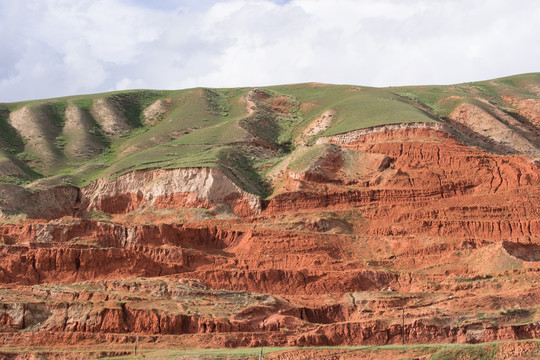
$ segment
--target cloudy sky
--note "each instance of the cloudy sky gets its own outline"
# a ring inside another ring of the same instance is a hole
[[[536,0],[219,0],[0,0],[0,36],[3,42],[0,59],[0,102],[4,102],[133,88],[177,89],[201,86],[214,87],[252,86],[304,82],[322,82],[382,86],[416,84],[444,84],[486,79],[520,73],[540,71],[540,2]]]

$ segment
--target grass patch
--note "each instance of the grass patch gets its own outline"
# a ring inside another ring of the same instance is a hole
[[[66,137],[62,135],[55,137],[55,146],[61,151],[63,151],[67,142]]]
[[[321,144],[312,146],[309,150],[294,160],[290,163],[289,168],[293,171],[302,172],[308,170],[312,166],[328,152],[335,151],[338,149],[338,146],[333,144]]]
[[[323,112],[327,110],[334,110],[335,116],[332,125],[320,135],[325,136],[348,132],[364,128],[388,124],[418,122],[431,122],[435,121],[429,115],[403,100],[389,89],[352,86],[347,85],[329,86],[313,86],[309,84],[301,84],[287,86],[271,87],[271,89],[293,96],[302,104],[309,104],[310,106],[299,107],[299,114],[304,121],[292,133],[298,136],[304,128]]]
[[[497,346],[493,344],[485,346],[487,345],[469,346],[465,345],[452,347],[446,346],[441,349],[435,353],[430,357],[430,360],[454,360],[461,359],[474,360],[472,359],[484,360],[495,359],[497,351]]]
[[[388,124],[437,121],[436,116],[444,117],[465,101],[485,108],[490,107],[476,98],[485,98],[502,109],[504,94],[534,97],[529,87],[540,85],[540,74],[526,74],[491,81],[442,86],[425,86],[378,88],[344,85],[301,84],[258,88],[217,89],[199,88],[174,91],[136,90],[29,101],[0,105],[0,145],[3,151],[2,156],[16,162],[27,174],[38,175],[33,169],[40,169],[39,158],[24,152],[25,143],[8,121],[10,112],[25,106],[40,106],[50,121],[47,140],[58,150],[53,164],[47,167],[51,176],[59,175],[68,166],[71,170],[76,185],[84,185],[100,176],[117,176],[133,170],[161,168],[169,169],[184,167],[219,167],[226,170],[240,187],[265,197],[268,193],[265,175],[273,165],[291,155],[295,138],[303,133],[306,127],[325,111],[330,110],[335,114],[330,127],[310,140],[314,142],[317,137],[337,134],[370,127]],[[65,124],[65,111],[70,101],[83,110],[94,123],[88,133],[105,148],[103,152],[83,161],[74,162],[69,157],[77,139],[62,135],[61,129]],[[132,130],[120,138],[108,138],[91,114],[94,99],[107,97],[124,115]],[[171,109],[155,126],[144,126],[143,110],[157,100],[165,98],[170,99]],[[314,146],[308,152],[292,160],[291,168],[301,169],[309,166],[323,154],[326,149]],[[251,90],[264,93],[254,97],[258,112],[248,115],[245,98]],[[67,147],[70,153],[66,155],[62,151]],[[11,178],[4,182],[19,181]]]
[[[89,112],[92,108],[93,104],[93,99],[91,98],[81,98],[77,99],[74,99],[73,102],[75,105],[81,109]]]
[[[116,93],[110,96],[109,100],[120,108],[128,123],[133,128],[141,127],[144,123],[142,115],[143,110],[157,100],[163,97],[166,92],[149,90],[135,90],[137,91],[132,91]]]
[[[221,162],[220,163],[226,174],[240,187],[244,190],[257,195],[263,198],[267,197],[272,193],[269,185],[260,172],[258,172],[255,168],[254,160],[241,152],[231,147],[229,148],[224,148],[220,153]]]
[[[68,106],[67,101],[63,100],[61,101],[56,101],[47,103],[48,107],[49,116],[53,123],[58,127],[63,127],[66,121],[66,117],[65,112]]]
[[[0,145],[6,146],[2,149],[9,153],[15,153],[20,152],[24,150],[24,142],[15,129],[10,125],[9,120],[9,110],[4,107],[0,107]]]
[[[212,114],[222,116],[228,116],[228,113],[231,109],[231,105],[229,101],[229,97],[227,95],[229,90],[223,89],[214,89],[205,88],[203,91],[203,97],[207,104],[208,109]]]
[[[40,161],[39,157],[37,155],[24,151],[17,154],[16,157],[19,160],[26,163],[30,163],[34,162],[36,163]]]
[[[536,350],[531,351],[529,358],[537,356],[540,349],[540,340],[520,340],[516,341],[505,341],[477,344],[428,344],[406,345],[360,346],[328,347],[321,346],[300,348],[288,347],[263,347],[263,355],[267,355],[272,353],[291,350],[315,354],[319,350],[324,351],[324,358],[329,357],[331,353],[349,356],[361,356],[369,352],[371,356],[383,359],[389,356],[419,356],[426,359],[435,360],[446,360],[495,359],[498,355],[499,345],[509,343],[529,343],[536,344]],[[100,357],[100,358],[122,360],[146,358],[159,359],[176,359],[180,357],[188,357],[210,359],[235,359],[258,358],[261,348],[257,347],[252,348],[179,350],[165,348],[161,349],[145,349],[146,344],[141,341],[137,356],[133,354],[134,350],[134,344],[113,345],[105,347],[101,345],[97,348],[90,346],[83,350],[75,349],[64,350],[56,348],[52,349],[40,347],[31,349],[8,348],[1,350],[5,353],[14,354],[24,353],[43,354],[58,354],[85,353],[89,354],[112,352],[128,352],[132,354]]]

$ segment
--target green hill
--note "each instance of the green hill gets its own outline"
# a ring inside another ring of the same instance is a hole
[[[242,188],[262,196],[270,194],[266,184],[266,173],[300,146],[298,139],[303,137],[303,144],[310,146],[320,137],[388,124],[427,122],[444,122],[457,107],[465,103],[473,105],[492,113],[495,108],[523,122],[516,106],[510,99],[539,99],[540,73],[513,76],[489,81],[443,86],[423,86],[376,88],[359,86],[319,84],[315,83],[254,88],[216,89],[200,88],[172,91],[136,90],[0,104],[0,181],[32,188],[41,188],[64,184],[83,186],[99,177],[113,177],[138,169],[193,167],[218,167],[226,170]],[[316,131],[305,132],[325,111],[332,112],[331,122]]]

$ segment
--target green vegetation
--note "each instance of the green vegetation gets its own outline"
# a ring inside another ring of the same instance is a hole
[[[294,132],[297,136],[303,128],[313,121],[324,111],[332,110],[336,113],[332,125],[321,135],[334,135],[364,128],[389,124],[419,122],[431,122],[436,121],[428,114],[403,100],[397,95],[387,89],[340,85],[336,86],[302,84],[298,85],[272,87],[271,89],[294,96],[302,104],[308,104],[305,110],[300,110],[299,114],[304,120],[301,127]]]
[[[263,99],[256,99],[255,101],[257,108],[256,112],[242,121],[242,126],[247,129],[252,134],[263,139],[269,143],[276,145],[289,153],[291,149],[289,145],[294,138],[292,133],[295,129],[302,121],[299,111],[300,102],[294,97],[286,93],[282,93],[268,89],[256,89],[257,94],[256,98],[260,97]]]
[[[112,217],[108,214],[100,210],[93,210],[87,214],[87,216],[89,219],[102,220],[110,220],[111,218]]]
[[[318,145],[315,145],[305,152],[290,162],[289,168],[294,171],[305,171],[312,166],[328,152],[337,151],[338,146],[331,144],[322,144]]]
[[[28,183],[28,182],[27,178],[15,175],[1,175],[0,178],[0,183],[16,185],[24,185]]]
[[[355,355],[373,358],[421,358],[433,360],[466,360],[475,359],[480,360],[505,358],[506,353],[501,352],[501,345],[512,343],[514,344],[527,343],[529,351],[526,358],[531,359],[536,358],[540,351],[540,340],[522,340],[518,341],[506,341],[477,344],[432,344],[410,345],[359,346],[325,347],[320,346],[305,348],[281,347],[263,347],[263,355],[285,351],[297,351],[316,356],[316,350],[324,351],[324,358],[328,357],[332,354],[338,354],[350,357]],[[57,355],[72,353],[88,353],[90,357],[98,353],[104,355],[108,352],[114,353],[125,352],[132,353],[128,355],[112,355],[108,357],[99,357],[103,359],[130,360],[145,358],[160,359],[173,359],[193,357],[209,360],[214,359],[257,359],[261,348],[212,349],[180,350],[163,348],[149,349],[145,348],[145,344],[141,342],[138,351],[138,355],[134,355],[134,344],[110,345],[106,347],[101,346],[98,348],[88,347],[84,350],[76,349],[63,350],[59,349],[38,348],[21,350],[16,348],[3,349],[5,353],[17,354],[23,352],[27,353]]]
[[[9,123],[9,110],[0,108],[0,144],[4,143],[5,145],[4,150],[11,152],[15,152],[20,151],[24,148],[24,144],[21,138],[13,127]]]
[[[482,346],[456,346],[452,347],[448,346],[444,347],[435,353],[430,357],[430,360],[451,360],[464,359],[471,360],[475,359],[482,360],[495,359],[497,352],[497,346],[493,344],[494,345]]]
[[[531,89],[540,84],[540,74],[526,74],[495,80],[446,86],[422,86],[378,88],[344,85],[302,84],[259,88],[215,89],[199,88],[173,91],[139,90],[124,91],[4,104],[0,104],[0,159],[10,160],[33,179],[40,177],[40,155],[27,145],[10,123],[9,113],[28,105],[50,120],[46,141],[52,142],[51,147],[58,149],[52,164],[44,170],[52,180],[70,168],[69,175],[75,185],[82,186],[101,176],[114,177],[133,170],[163,168],[168,169],[184,167],[214,167],[222,169],[243,189],[262,196],[270,196],[266,175],[272,167],[291,156],[291,168],[302,169],[309,166],[328,150],[328,146],[313,146],[307,151],[295,152],[295,141],[313,121],[326,111],[334,113],[328,128],[307,139],[307,144],[313,145],[318,137],[344,133],[359,129],[388,124],[419,122],[436,122],[447,116],[459,105],[466,102],[481,107],[494,103],[510,112],[514,110],[502,97],[509,95],[538,97]],[[124,116],[131,130],[120,137],[107,135],[92,109],[95,99],[106,98],[113,107]],[[91,124],[65,133],[66,109],[70,102],[84,111]],[[158,99],[166,99],[171,109],[162,113],[150,127],[144,119],[144,110]],[[1,177],[0,182],[21,182],[11,178]],[[246,100],[249,96],[252,102],[249,107],[255,106],[256,111],[250,111]],[[82,146],[89,143],[94,145],[92,152]]]
[[[66,144],[66,140],[65,136],[64,136],[60,135],[62,136],[57,136],[55,140],[55,145],[58,149],[63,150]]]
[[[73,100],[73,102],[75,105],[83,110],[88,111],[90,111],[93,105],[93,99],[91,98],[81,98]]]
[[[471,103],[484,109],[487,104],[479,99],[483,99],[498,106],[499,108],[511,111],[512,109],[509,104],[504,101],[503,96],[511,96],[530,98],[538,98],[538,94],[530,90],[540,83],[540,73],[533,73],[514,76],[493,80],[460,84],[449,86],[420,86],[400,87],[392,88],[394,93],[426,107],[432,111],[436,116],[442,117],[446,117],[458,106],[463,103]]]
[[[67,106],[67,101],[54,101],[46,104],[50,107],[49,108],[50,118],[56,126],[61,127],[63,127],[65,123],[66,119],[65,110],[66,112]]]
[[[142,127],[142,112],[147,107],[167,93],[164,91],[155,91],[132,91],[117,93],[110,96],[109,100],[118,107],[126,118],[129,124],[133,128]]]
[[[220,155],[222,167],[231,178],[238,186],[247,191],[253,193],[262,197],[266,197],[270,195],[270,188],[266,181],[256,169],[253,158],[249,157],[245,154],[232,148],[225,148]]]
[[[203,89],[203,97],[207,103],[207,107],[210,112],[215,115],[227,116],[229,111],[231,110],[231,105],[229,102],[228,94],[227,90],[221,89]]]

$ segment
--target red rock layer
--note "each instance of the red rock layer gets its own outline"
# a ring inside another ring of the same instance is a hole
[[[135,225],[72,218],[48,222],[34,221],[0,226],[0,283],[27,289],[36,284],[65,284],[139,277],[159,277],[173,281],[202,280],[217,302],[221,291],[273,294],[281,298],[274,305],[244,304],[227,317],[179,313],[172,300],[158,308],[141,298],[118,299],[110,289],[78,305],[75,297],[68,301],[54,300],[53,305],[35,301],[25,305],[15,302],[4,302],[0,311],[0,327],[8,331],[3,344],[25,341],[38,343],[55,334],[65,343],[87,339],[131,342],[126,332],[160,336],[196,334],[216,346],[329,345],[387,344],[401,342],[401,327],[392,310],[408,307],[411,314],[404,329],[407,342],[473,342],[540,337],[540,331],[530,312],[499,314],[494,324],[476,318],[464,324],[457,314],[495,313],[516,303],[531,310],[540,300],[540,291],[530,284],[538,279],[540,260],[540,167],[525,157],[496,155],[460,143],[446,132],[427,128],[407,128],[364,133],[361,137],[326,139],[352,152],[375,154],[386,163],[353,179],[344,179],[346,161],[336,153],[317,164],[326,168],[325,176],[285,173],[284,177],[276,180],[283,187],[265,204],[259,216],[185,224],[157,224]],[[139,207],[143,198],[117,184],[106,184],[110,192],[92,203],[98,208],[115,214]],[[145,195],[157,208],[185,204],[181,193],[149,198],[152,188]],[[233,208],[236,214],[254,215],[251,198],[243,196]],[[522,316],[523,322],[516,326],[508,316]],[[13,329],[31,329],[29,334],[14,334]],[[55,314],[72,314],[61,320]]]

